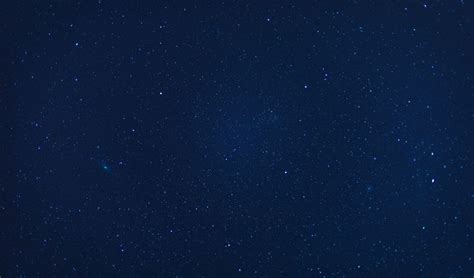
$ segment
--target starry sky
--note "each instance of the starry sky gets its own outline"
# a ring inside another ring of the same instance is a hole
[[[474,124],[474,4],[471,0],[429,1],[249,1],[56,0],[50,1],[3,1],[0,5],[0,146],[0,277],[464,277],[474,275]]]

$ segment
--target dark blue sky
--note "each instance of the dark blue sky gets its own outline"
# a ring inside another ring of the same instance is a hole
[[[0,277],[468,277],[474,275],[474,166],[473,162],[474,72],[474,3],[470,1],[162,1],[59,0],[53,1],[4,1],[0,6],[0,140],[1,144],[0,197]]]

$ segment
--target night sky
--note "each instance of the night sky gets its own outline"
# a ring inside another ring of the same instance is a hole
[[[474,4],[471,0],[433,1],[165,1],[147,0],[119,1],[103,0],[11,1],[0,3],[0,276],[5,277],[471,277],[474,273]]]

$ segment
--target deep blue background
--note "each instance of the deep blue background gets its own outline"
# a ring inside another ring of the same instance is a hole
[[[5,277],[125,277],[230,277],[471,277],[474,273],[474,170],[473,161],[474,69],[474,5],[472,1],[248,1],[83,1],[3,1],[0,5],[0,110],[1,115],[0,220],[0,276]]]

